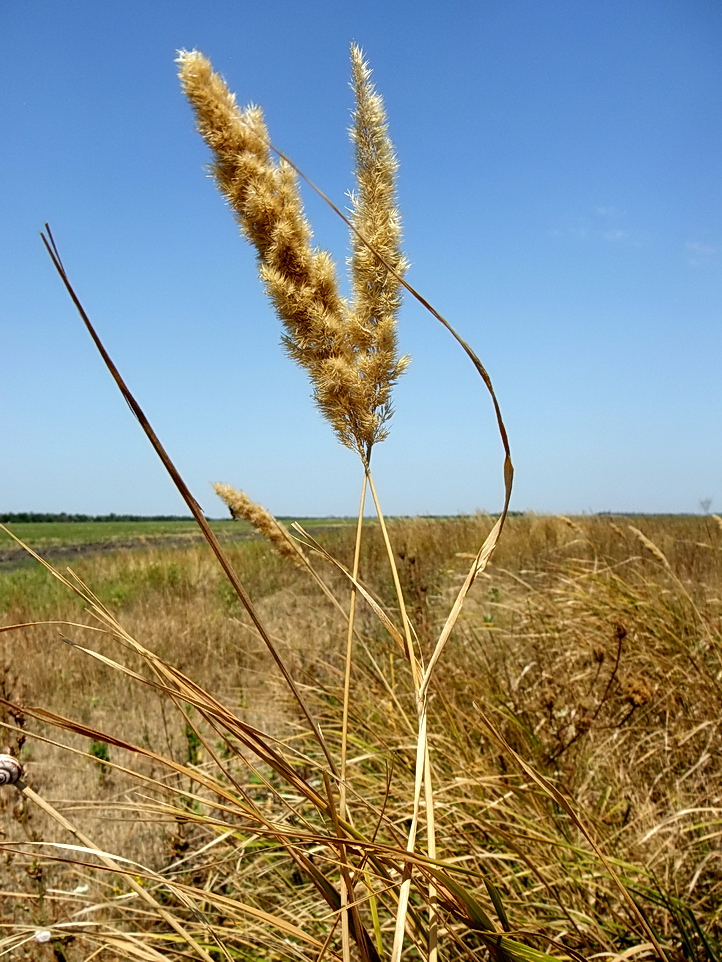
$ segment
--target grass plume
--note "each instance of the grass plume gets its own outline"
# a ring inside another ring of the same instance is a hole
[[[236,490],[228,484],[214,483],[213,487],[216,493],[227,506],[234,520],[244,520],[250,523],[256,531],[268,540],[282,556],[298,567],[304,567],[304,555],[300,546],[296,543],[287,530],[270,512],[261,505],[251,500],[244,492]]]
[[[214,154],[213,172],[246,237],[256,247],[260,275],[284,328],[283,343],[289,355],[310,374],[315,402],[343,444],[355,450],[367,465],[373,445],[385,437],[391,412],[390,390],[409,361],[397,356],[395,326],[400,300],[400,282],[353,232],[352,239],[351,279],[354,295],[352,306],[341,296],[335,267],[329,253],[312,246],[312,232],[305,217],[295,172],[284,160],[276,161],[262,111],[253,105],[239,110],[234,96],[206,58],[197,51],[182,51],[178,56],[180,82],[196,114],[197,128]],[[394,191],[395,157],[388,137],[381,100],[370,83],[370,72],[358,47],[352,47],[353,82],[356,98],[353,132],[357,163],[357,191],[353,196],[353,222],[400,274],[406,267],[399,249],[400,219]]]

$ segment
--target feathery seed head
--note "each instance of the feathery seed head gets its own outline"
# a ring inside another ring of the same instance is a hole
[[[195,112],[197,127],[214,154],[213,172],[244,233],[257,250],[261,278],[284,327],[282,341],[287,353],[310,373],[315,401],[341,441],[368,462],[373,444],[385,437],[391,412],[391,388],[409,362],[397,357],[396,318],[401,301],[399,280],[407,266],[400,249],[400,218],[395,195],[395,174],[398,165],[387,132],[383,103],[370,81],[370,71],[358,46],[350,48],[356,105],[351,134],[355,148],[357,189],[353,197],[350,273],[354,299],[350,306],[340,294],[335,266],[329,254],[311,246],[312,233],[303,211],[296,175],[289,163],[275,161],[262,111],[253,105],[241,111],[233,95],[202,53],[183,51],[178,56],[180,82]]]
[[[287,558],[298,567],[304,567],[304,553],[285,528],[275,517],[262,506],[252,501],[244,492],[236,490],[229,485],[220,483],[214,483],[213,488],[229,509],[234,520],[244,520],[248,522],[273,545],[282,556]]]

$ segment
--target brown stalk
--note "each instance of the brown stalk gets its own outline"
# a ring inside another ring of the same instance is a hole
[[[104,362],[115,382],[199,526],[207,542],[277,665],[282,675],[315,735],[331,771],[336,772],[335,765],[319,729],[269,635],[262,623],[249,596],[204,516],[199,504],[193,496],[154,431],[139,404],[135,399],[101,341],[69,280],[47,222],[45,228],[47,236],[41,232],[41,237],[51,259]]]

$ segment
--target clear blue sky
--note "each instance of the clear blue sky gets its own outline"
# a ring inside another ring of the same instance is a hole
[[[348,46],[353,39],[364,47],[385,100],[400,163],[399,189],[410,280],[474,346],[493,378],[508,427],[517,475],[512,508],[539,511],[698,511],[701,498],[722,511],[722,6],[715,0],[549,0],[245,2],[238,0],[64,0],[5,0],[0,9],[5,68],[0,93],[3,133],[0,155],[0,511],[180,513],[184,507],[102,366],[41,245],[38,230],[49,220],[70,276],[113,357],[202,505],[212,516],[224,514],[208,482],[231,482],[279,514],[354,514],[360,478],[354,455],[339,446],[312,406],[305,376],[281,353],[278,324],[256,280],[255,258],[204,170],[209,158],[177,84],[174,59],[177,48],[202,49],[243,102],[263,105],[274,142],[339,204],[352,183]],[[408,301],[400,319],[400,344],[414,362],[397,389],[391,437],[374,452],[377,481],[387,513],[451,513],[498,509],[502,501],[501,450],[488,398],[471,366],[430,314]],[[347,229],[312,194],[304,195],[316,239],[344,264]]]

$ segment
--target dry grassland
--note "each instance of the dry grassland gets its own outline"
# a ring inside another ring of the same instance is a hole
[[[475,583],[433,680],[429,719],[431,766],[435,782],[437,857],[459,868],[458,883],[482,905],[512,932],[551,955],[617,956],[633,946],[651,946],[604,866],[566,810],[519,765],[517,754],[567,796],[629,890],[669,958],[717,959],[722,934],[720,832],[722,821],[722,596],[722,527],[714,518],[570,519],[525,516],[510,518],[491,567]],[[275,826],[304,829],[308,837],[294,843],[325,876],[338,878],[339,853],[322,841],[318,812],[268,764],[257,760],[230,726],[223,730],[191,702],[153,688],[80,649],[89,648],[153,681],[148,661],[89,615],[80,599],[34,565],[1,576],[2,623],[57,622],[1,635],[4,742],[26,765],[28,783],[104,850],[133,861],[122,865],[164,904],[164,880],[208,895],[178,912],[213,958],[317,958],[334,915],[277,835],[262,833],[242,808],[249,801]],[[102,554],[79,559],[73,568],[130,635],[271,740],[313,790],[323,791],[324,761],[310,729],[206,547],[195,546]],[[87,959],[103,943],[103,958],[133,958],[130,944],[175,960],[188,956],[123,882],[87,855],[35,843],[74,840],[14,789],[4,790],[3,809],[2,917],[17,958]],[[358,654],[352,667],[348,805],[357,830],[380,845],[403,845],[413,791],[416,713],[409,666],[367,603],[357,614]],[[334,758],[339,752],[346,621],[306,573],[281,559],[263,540],[250,540],[227,549],[293,677],[297,680]],[[394,521],[390,528],[407,605],[425,659],[491,519]],[[395,878],[353,852],[359,912],[382,947],[391,937]],[[463,899],[442,886],[437,909],[448,958],[481,958],[490,950]],[[369,528],[359,574],[382,609],[394,618],[395,593],[378,531]],[[324,548],[351,566],[354,531],[341,528],[323,533]],[[347,602],[348,588],[338,569],[314,561],[337,598]],[[426,936],[412,896],[409,918],[411,949]],[[53,928],[52,950],[32,940],[34,930]],[[77,725],[43,722],[36,707],[73,720]],[[222,933],[224,955],[203,927]],[[307,943],[283,925],[297,925],[311,936]]]

